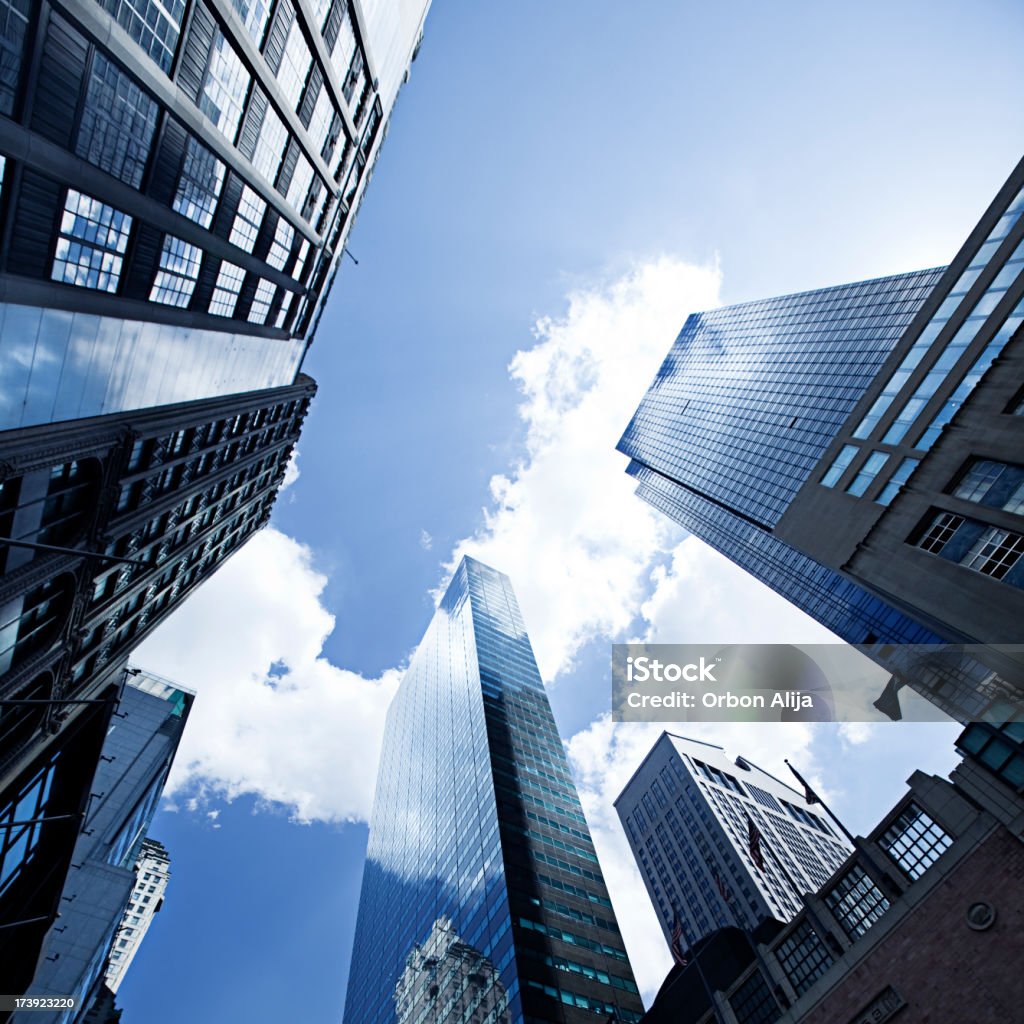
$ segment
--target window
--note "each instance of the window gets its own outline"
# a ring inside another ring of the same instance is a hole
[[[185,8],[184,0],[98,0],[102,5],[165,73],[170,71],[179,36]]]
[[[285,146],[288,140],[288,132],[275,110],[268,106],[265,113],[253,157],[253,165],[272,184],[276,182]]]
[[[340,79],[344,79],[352,62],[357,46],[357,42],[353,27],[347,2],[343,2],[344,9],[342,19],[331,55],[331,60]]]
[[[7,889],[33,854],[43,831],[43,826],[39,824],[22,826],[14,829],[4,827],[7,823],[30,820],[45,816],[54,774],[53,761],[42,768],[0,812],[0,893]]]
[[[286,319],[294,297],[294,293],[286,291],[276,319],[276,325],[278,328],[282,327]]]
[[[116,292],[132,220],[130,216],[70,188],[66,198],[51,276],[53,280],[109,292]]]
[[[827,971],[834,961],[827,948],[805,919],[776,949],[776,956],[798,996],[803,994],[820,977]]]
[[[187,146],[185,159],[173,205],[174,210],[189,218],[204,228],[210,228],[224,179],[225,165],[211,152],[190,135]]]
[[[843,474],[852,461],[858,450],[855,445],[845,445],[836,456],[831,465],[821,480],[822,486],[833,487]]]
[[[890,906],[890,902],[858,864],[843,875],[835,887],[825,895],[825,903],[851,940],[864,935],[881,917]]]
[[[981,501],[998,478],[1002,475],[1005,465],[987,460],[979,460],[972,464],[956,486],[953,491],[954,496],[965,500],[977,502]]]
[[[961,561],[966,567],[997,579],[1002,579],[1017,562],[1024,551],[1024,535],[991,526],[986,528]]]
[[[251,253],[253,249],[266,209],[266,202],[252,189],[248,185],[244,187],[229,239],[231,243]]]
[[[160,258],[159,267],[150,294],[150,300],[182,308],[187,306],[191,297],[199,270],[202,253],[200,248],[173,236],[166,234]]]
[[[308,125],[308,129],[316,145],[322,148],[326,141],[335,116],[335,109],[330,97],[329,90],[322,85]]]
[[[781,1011],[766,982],[759,969],[755,969],[754,973],[737,989],[728,1000],[739,1024],[771,1024],[781,1016]]]
[[[965,521],[963,517],[947,512],[937,514],[923,535],[917,542],[917,546],[926,551],[937,554],[943,549],[959,528]]]
[[[233,315],[245,273],[243,269],[225,260],[221,265],[214,291],[209,306],[209,312],[215,315],[229,317]]]
[[[97,51],[94,56],[76,148],[76,154],[135,188],[140,186],[154,133],[159,107],[134,81]]]
[[[846,489],[847,493],[857,496],[862,496],[874,479],[887,462],[889,457],[887,453],[875,451],[871,454],[853,480]]]
[[[894,823],[883,833],[880,844],[907,875],[913,880],[917,880],[952,844],[952,838],[915,803],[910,803],[901,813]]]
[[[917,466],[919,460],[914,458],[905,458],[890,478],[888,482],[874,501],[887,507],[903,487]]]
[[[266,258],[268,263],[279,270],[284,270],[290,255],[295,232],[291,224],[281,217],[278,221],[273,242]]]
[[[264,324],[277,286],[272,282],[266,279],[261,279],[257,288],[248,316],[248,321],[251,323]]]
[[[296,208],[301,210],[313,179],[313,169],[306,157],[300,154],[288,188],[286,197],[289,203]]]
[[[198,106],[230,142],[234,142],[251,78],[245,67],[222,33],[218,30],[215,37],[208,65],[199,97]]]
[[[297,19],[293,17],[277,76],[278,81],[292,109],[296,108],[306,82],[312,61],[311,55]]]
[[[231,0],[233,5],[254,43],[259,47],[262,41],[269,14],[269,0]]]
[[[31,0],[0,0],[0,113],[11,115],[18,88],[25,40],[32,8]]]

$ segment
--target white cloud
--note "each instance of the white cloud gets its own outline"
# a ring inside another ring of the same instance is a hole
[[[526,428],[526,454],[521,463],[491,481],[491,502],[480,530],[455,545],[449,571],[465,553],[511,574],[542,672],[547,680],[568,669],[581,646],[596,636],[622,633],[631,622],[643,598],[651,563],[680,531],[634,496],[634,483],[624,474],[625,460],[614,448],[688,313],[717,305],[720,276],[716,268],[698,267],[665,257],[646,264],[608,286],[570,294],[568,312],[561,319],[543,318],[535,326],[536,345],[515,355],[509,372],[524,396],[519,412]]]
[[[284,477],[280,487],[280,491],[284,491],[295,483],[299,478],[301,474],[298,466],[299,450],[296,446],[293,450],[285,469]]]
[[[421,547],[427,551],[431,550],[433,546],[433,536],[425,529],[421,529],[419,541]]]
[[[378,680],[368,680],[332,665],[321,654],[324,641],[334,627],[334,619],[320,601],[327,578],[313,569],[310,550],[272,528],[259,533],[209,580],[134,653],[133,661],[198,691],[167,791],[192,793],[185,807],[196,811],[213,795],[231,799],[246,793],[287,807],[297,820],[366,820],[370,809],[384,716],[399,679],[399,670],[388,671]]]

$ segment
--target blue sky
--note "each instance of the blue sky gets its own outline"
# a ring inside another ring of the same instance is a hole
[[[340,1021],[383,709],[432,613],[434,593],[453,558],[466,550],[512,575],[643,988],[655,987],[669,961],[609,805],[657,733],[606,722],[610,638],[719,642],[820,639],[817,628],[634,499],[613,445],[688,311],[948,262],[1021,153],[1024,12],[1015,2],[810,4],[585,3],[436,4],[349,245],[360,265],[345,262],[305,367],[321,384],[300,445],[299,476],[280,497],[272,525],[179,610],[135,660],[199,691],[170,794],[152,829],[171,851],[173,876],[165,906],[121,990],[128,1019],[201,1024],[234,1020]],[[789,754],[828,791],[851,827],[866,831],[899,794],[913,767],[942,772],[951,767],[953,727],[897,725],[857,730],[818,727],[722,728],[704,735],[771,768]]]

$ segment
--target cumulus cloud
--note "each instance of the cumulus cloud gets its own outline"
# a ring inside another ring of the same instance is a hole
[[[133,660],[198,692],[168,786],[168,794],[191,793],[186,808],[201,808],[211,796],[231,799],[246,794],[287,807],[297,820],[367,820],[370,808],[385,711],[400,679],[397,668],[372,681],[333,665],[322,655],[323,643],[334,627],[334,619],[320,600],[327,578],[313,568],[310,550],[273,528],[260,532],[209,580],[135,652]]]
[[[449,572],[465,553],[511,573],[542,673],[548,681],[570,668],[580,647],[595,637],[618,634],[627,629],[645,595],[652,563],[680,532],[637,498],[615,445],[689,312],[718,304],[719,270],[665,258],[646,263],[612,284],[570,294],[564,317],[540,319],[535,326],[535,345],[516,354],[508,370],[523,397],[519,410],[525,429],[525,456],[508,473],[490,480],[491,501],[480,529],[454,546]]]

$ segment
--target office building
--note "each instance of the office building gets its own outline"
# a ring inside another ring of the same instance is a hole
[[[0,17],[0,604],[0,820],[33,804],[33,829],[0,834],[0,957],[8,991],[23,991],[56,906],[127,653],[230,553],[265,522],[314,386],[298,369],[318,322],[401,87],[417,51],[429,0],[186,0],[141,6],[128,0],[13,0]]]
[[[439,1024],[498,1022],[580,1024],[612,1017],[625,1024],[639,1022],[642,1006],[558,733],[509,578],[470,558],[462,559],[388,711],[353,949],[344,1019],[347,1024],[382,1024],[408,1018]],[[475,990],[459,992],[463,975]]]
[[[898,670],[890,646],[906,644],[987,645],[967,665],[915,667],[905,681],[961,721],[978,717],[1021,682],[1022,664],[992,646],[1014,644],[1024,612],[1024,403],[1024,351],[1020,330],[1024,313],[1024,162],[1017,167],[948,267],[736,306],[690,316],[617,447],[631,458],[628,471],[637,481],[639,495],[846,640],[867,647],[878,662]]]
[[[160,842],[147,837],[143,840],[135,867],[135,885],[114,938],[106,971],[105,985],[112,993],[116,993],[157,913],[161,908],[170,877],[170,860],[167,850]]]
[[[742,757],[730,761],[721,747],[664,732],[627,784],[614,804],[670,948],[676,921],[681,926],[683,946],[689,946],[728,926],[751,932],[766,920],[787,921],[803,908],[799,893],[816,891],[849,855],[850,844],[821,810],[796,791]],[[752,821],[767,848],[762,868],[752,862],[748,824]]]
[[[998,723],[972,723],[956,742],[964,758],[947,780],[915,771],[905,795],[818,890],[805,898],[803,909],[788,923],[744,943],[736,929],[723,929],[691,951],[687,964],[673,968],[643,1021],[647,1024],[824,1024],[898,1021],[902,1024],[969,1021],[973,1024],[998,1024],[1017,1019],[1024,997],[1024,980],[1018,967],[1024,954],[1024,897],[1019,881],[1024,868],[1024,722],[1007,708]]]
[[[13,1020],[50,1024],[67,1024],[81,1019],[94,1000],[104,1001],[108,963],[115,944],[123,951],[134,945],[134,917],[155,912],[163,895],[159,879],[146,880],[143,855],[145,839],[188,717],[193,695],[158,677],[132,669],[106,737],[85,816],[60,901],[60,915],[46,937],[29,994],[35,996],[75,996],[77,1009],[57,1012],[15,1013]]]
[[[429,0],[186,0],[141,6],[128,0],[20,0],[5,4],[0,36],[4,56],[0,98],[0,430],[291,385],[312,334],[380,146],[397,94],[418,45]]]
[[[0,596],[0,820],[36,820],[30,829],[0,830],[0,956],[13,991],[26,991],[43,937],[56,912],[82,813],[86,812],[93,776],[129,653],[205,579],[267,521],[316,385],[302,374],[295,386],[12,431],[5,434],[4,475],[0,490]]]

